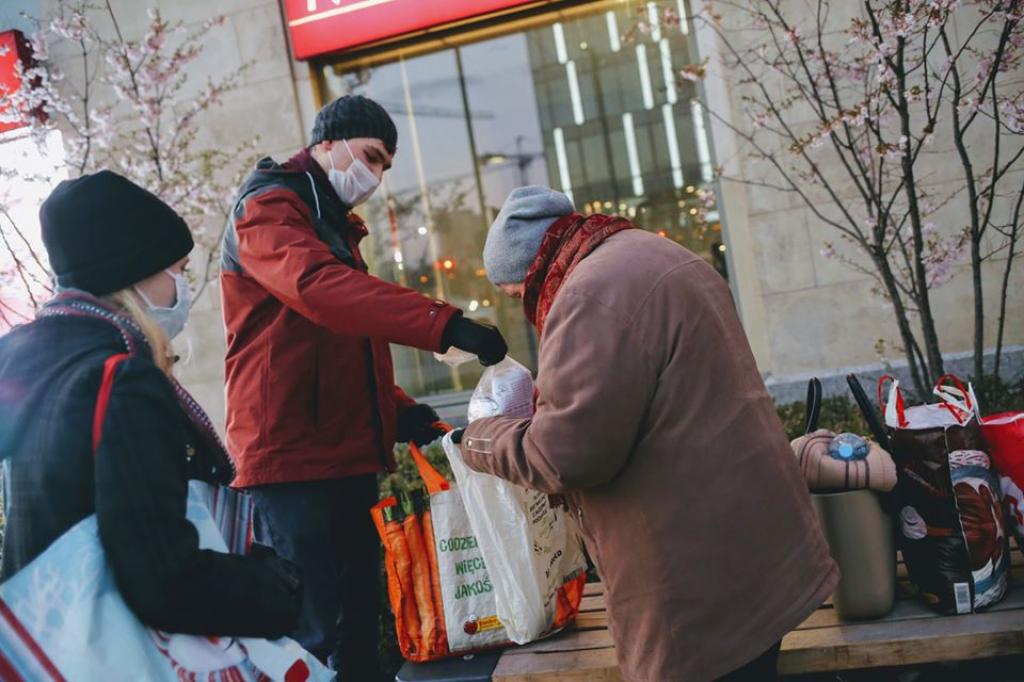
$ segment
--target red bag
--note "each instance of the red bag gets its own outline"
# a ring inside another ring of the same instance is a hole
[[[989,445],[991,456],[1000,474],[1000,481],[1004,507],[1019,549],[1024,553],[1024,483],[1024,412],[1005,412],[982,419],[982,431]]]

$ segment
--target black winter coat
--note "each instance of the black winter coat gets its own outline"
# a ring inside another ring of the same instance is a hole
[[[94,457],[91,443],[94,412],[105,360],[127,350],[122,331],[106,320],[89,317],[57,316],[40,318],[0,337],[0,457],[4,459],[6,515],[1,578],[9,578],[82,519],[96,512],[100,537],[123,597],[144,624],[166,631],[205,635],[279,637],[294,631],[300,607],[301,589],[295,566],[275,556],[236,556],[199,549],[197,531],[185,517],[188,479],[193,478],[220,483],[229,482],[234,473],[219,447],[213,446],[180,405],[170,381],[152,360],[141,334],[129,329],[139,352],[118,365],[100,442]]]

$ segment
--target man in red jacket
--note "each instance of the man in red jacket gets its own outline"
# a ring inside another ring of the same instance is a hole
[[[263,158],[241,188],[226,233],[222,261],[221,290],[227,337],[226,374],[228,447],[238,469],[234,484],[251,490],[257,506],[256,538],[303,568],[305,593],[302,621],[293,636],[310,651],[333,664],[342,680],[373,680],[376,676],[378,609],[378,543],[368,510],[377,500],[377,473],[394,468],[392,449],[396,440],[426,442],[435,437],[436,412],[415,402],[394,384],[390,342],[442,353],[452,345],[477,354],[485,365],[501,361],[508,348],[497,329],[465,319],[459,309],[368,274],[358,246],[368,229],[350,210],[370,197],[391,165],[398,135],[392,119],[379,104],[360,96],[345,96],[324,107],[317,115],[310,145],[283,164]]]

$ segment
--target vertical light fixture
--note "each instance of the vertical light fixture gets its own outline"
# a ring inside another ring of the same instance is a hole
[[[674,116],[674,111],[672,105],[666,103],[662,108],[664,122],[670,159],[670,163],[672,174],[673,186],[678,189],[684,187],[684,178],[678,146],[678,142]]]
[[[573,112],[574,122],[578,125],[583,124],[585,119],[580,91],[576,66],[574,61],[569,59],[565,40],[564,29],[560,22],[556,22],[552,27],[558,61],[565,66]]]
[[[567,157],[562,128],[558,127],[553,129],[553,134],[562,192],[568,196],[571,202],[573,197]]]
[[[609,36],[610,45],[612,52],[617,52],[621,49],[621,45],[619,31],[615,14],[612,10],[606,13],[606,18]]]
[[[648,14],[648,19],[651,29],[652,40],[657,43],[661,38],[661,27],[657,4],[653,2],[648,2],[647,6]]]
[[[568,59],[563,27],[560,22],[554,23],[552,28],[555,42],[556,54],[559,64],[565,64]]]
[[[671,104],[675,104],[678,99],[676,88],[675,76],[672,65],[671,54],[671,47],[668,38],[663,38],[659,43],[660,56],[666,92],[666,99]]]
[[[680,30],[683,35],[688,35],[689,31],[686,9],[686,4],[685,0],[677,0],[677,4],[680,23]]]
[[[643,195],[644,189],[636,142],[634,125],[631,113],[627,112],[622,115],[623,126],[624,130],[627,149],[627,153],[632,181],[634,195],[639,196]]]
[[[636,50],[643,102],[646,109],[653,109],[654,103],[653,92],[649,72],[646,48],[645,44],[637,44]]]
[[[578,125],[584,124],[584,115],[582,102],[578,80],[576,66],[574,60],[570,60],[565,63],[574,118],[574,122]]]
[[[691,101],[691,110],[699,160],[701,168],[702,178],[704,182],[711,182],[713,179],[713,172],[703,117],[703,111],[700,103],[696,101]]]

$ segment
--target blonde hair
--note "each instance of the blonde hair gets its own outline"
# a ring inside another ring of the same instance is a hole
[[[134,321],[142,331],[152,351],[155,364],[169,376],[173,373],[174,356],[168,336],[159,325],[154,322],[145,309],[132,289],[123,289],[103,297],[109,302],[118,307]]]

